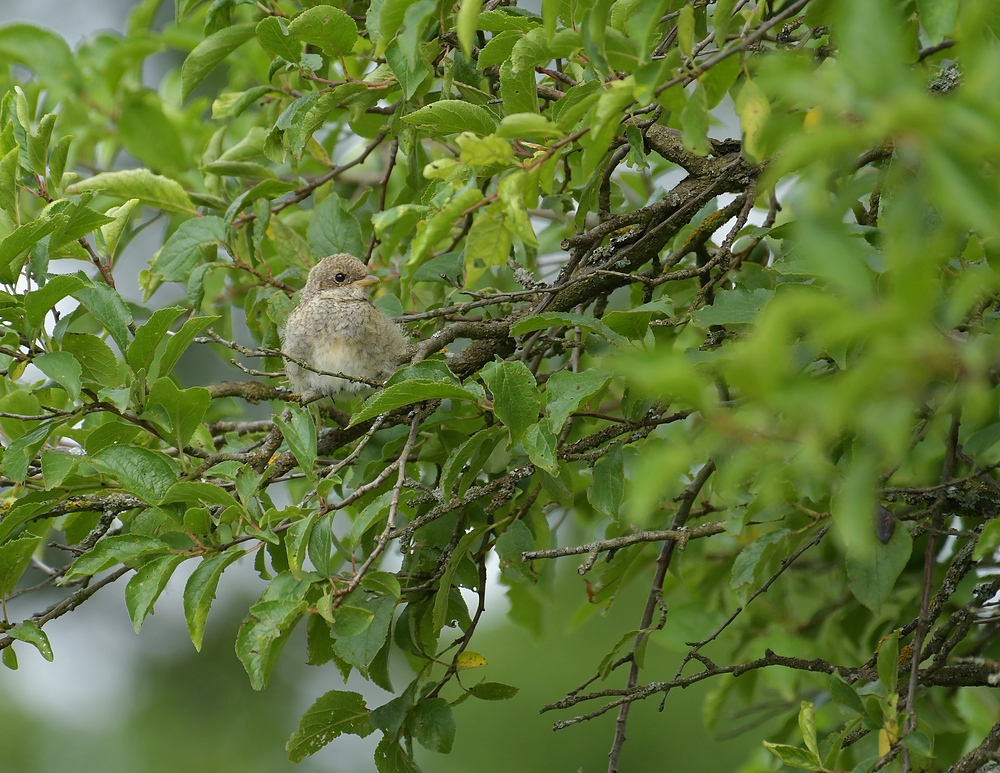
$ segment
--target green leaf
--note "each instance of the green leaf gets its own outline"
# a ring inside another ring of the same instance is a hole
[[[72,294],[111,335],[120,350],[126,351],[129,345],[129,327],[132,323],[132,315],[123,298],[114,290],[106,285],[96,283],[73,290]]]
[[[491,66],[500,64],[509,59],[514,46],[523,36],[520,31],[508,30],[494,35],[480,52],[477,62],[477,67],[481,70]]]
[[[238,117],[256,102],[275,90],[271,85],[261,85],[239,92],[223,93],[216,98],[212,106],[212,119],[233,118]],[[258,26],[258,38],[261,24],[279,21],[274,17],[266,17]]]
[[[763,160],[762,153],[759,142],[761,133],[765,122],[770,114],[770,105],[766,95],[757,85],[747,77],[735,99],[735,110],[741,121],[744,151],[753,160],[759,161]]]
[[[602,321],[615,332],[628,338],[641,340],[645,338],[649,331],[649,325],[654,315],[668,315],[673,313],[673,303],[669,297],[664,297],[632,308],[609,311],[602,317]]]
[[[539,422],[529,427],[522,441],[529,458],[534,465],[552,475],[557,475],[559,470],[556,454],[557,439],[545,422]]]
[[[762,311],[775,293],[771,290],[760,288],[750,292],[745,288],[739,287],[734,289],[719,291],[713,304],[695,312],[691,315],[697,323],[702,326],[756,323]]]
[[[887,694],[894,694],[898,686],[899,664],[899,631],[895,630],[881,642],[877,656],[877,669],[879,680],[885,688]]]
[[[134,446],[110,446],[87,459],[99,472],[115,477],[125,491],[141,499],[149,504],[159,504],[169,489],[179,477],[179,472],[173,460],[161,452]]]
[[[139,633],[143,623],[175,570],[186,559],[185,555],[164,555],[158,556],[143,564],[129,581],[125,590],[125,601],[134,630]]]
[[[137,328],[135,335],[127,350],[127,360],[132,371],[137,374],[141,371],[148,372],[157,348],[165,339],[171,325],[185,310],[181,307],[172,306],[155,311],[146,322]]]
[[[713,110],[723,99],[742,71],[742,64],[739,56],[730,56],[709,69],[698,78],[699,82],[704,89],[707,109]]]
[[[79,557],[72,565],[62,580],[64,584],[80,578],[91,576],[120,564],[133,565],[139,557],[168,551],[170,547],[163,541],[152,537],[133,534],[107,536],[100,541],[88,552]]]
[[[150,263],[150,270],[166,281],[186,282],[195,266],[201,261],[207,250],[215,245],[225,245],[227,236],[227,228],[224,220],[214,216],[187,219],[176,229]]]
[[[365,251],[360,223],[355,215],[344,208],[342,201],[336,193],[332,193],[317,206],[309,223],[307,234],[309,245],[314,255],[322,257],[339,253],[345,253],[356,256],[364,255]]]
[[[71,353],[82,366],[82,379],[105,387],[113,387],[121,384],[122,368],[110,347],[101,339],[93,335],[85,333],[67,333],[61,343],[62,350]]]
[[[376,597],[362,600],[355,605],[366,608],[373,613],[373,621],[362,632],[354,636],[338,638],[334,645],[334,653],[343,660],[358,669],[367,670],[371,665],[379,651],[386,642],[397,601],[391,597]]]
[[[933,43],[941,40],[953,31],[958,14],[960,4],[959,0],[917,0],[917,7],[920,18],[920,23]]]
[[[546,64],[553,59],[565,59],[570,57],[584,45],[579,31],[571,29],[560,30],[547,42],[544,28],[537,27],[520,36],[510,55],[510,60],[514,73],[519,75],[525,71],[533,72],[537,65]]]
[[[813,771],[819,771],[823,769],[822,763],[815,754],[805,749],[788,745],[771,743],[764,740],[763,745],[783,763],[798,768]]]
[[[12,220],[16,220],[18,213],[18,198],[17,175],[20,149],[16,145],[5,153],[0,160],[0,208],[10,216]]]
[[[0,281],[10,284],[14,282],[26,262],[26,254],[28,250],[42,239],[57,230],[65,226],[70,218],[64,214],[56,214],[49,217],[43,217],[18,227],[0,241]]]
[[[39,450],[46,441],[52,429],[52,425],[44,424],[12,441],[6,448],[3,455],[3,469],[7,477],[18,483],[22,483],[27,479],[28,468],[34,461]]]
[[[167,429],[167,437],[175,448],[183,449],[200,425],[211,404],[211,394],[205,387],[193,387],[186,389],[179,389],[170,377],[165,376],[158,379],[151,388],[143,418],[150,418]]]
[[[733,562],[730,580],[730,586],[742,594],[741,598],[745,601],[746,597],[756,585],[760,569],[766,566],[780,544],[788,539],[790,532],[786,529],[777,529],[758,537],[740,551]]]
[[[0,28],[0,58],[15,61],[43,77],[47,83],[61,85],[65,88],[76,90],[80,82],[80,74],[71,50],[64,39],[52,31],[27,24],[8,24]]]
[[[506,700],[513,698],[519,692],[519,688],[501,683],[497,682],[482,682],[467,689],[469,693],[478,699],[491,701]]]
[[[522,554],[535,549],[534,539],[529,529],[522,521],[513,521],[497,539],[495,546],[502,577],[508,582],[534,582],[536,578],[531,568],[531,564],[522,559]]]
[[[130,199],[120,206],[110,208],[105,214],[112,218],[110,222],[100,227],[100,238],[103,243],[103,250],[109,256],[114,257],[121,237],[127,225],[135,206],[139,203],[139,199]]]
[[[854,712],[860,716],[864,716],[866,712],[860,696],[852,685],[846,682],[839,674],[839,672],[835,672],[831,674],[830,683],[830,691],[831,697],[835,703],[842,707]]]
[[[560,371],[552,375],[546,383],[546,413],[550,430],[555,434],[560,433],[569,416],[602,390],[610,380],[612,373],[590,368],[579,373],[568,371]]]
[[[617,133],[625,114],[625,110],[634,100],[634,78],[630,77],[624,80],[616,80],[600,91],[590,124],[590,132],[582,141],[584,148],[584,158],[581,172],[588,180],[593,174],[608,151],[609,145]],[[564,122],[565,118],[561,113],[557,120],[559,125],[567,129],[571,128]],[[590,95],[588,91],[581,95],[582,102]]]
[[[737,0],[718,0],[712,18],[712,23],[715,43],[720,50],[724,47],[728,30],[732,19],[733,13]]]
[[[206,621],[221,575],[225,569],[245,553],[240,550],[229,550],[204,559],[191,575],[186,584],[183,597],[185,615],[190,636],[196,650],[200,651],[202,643]]]
[[[198,502],[224,507],[241,507],[232,494],[219,486],[208,483],[196,481],[179,481],[172,485],[162,500],[161,504],[178,503],[188,504]]]
[[[897,580],[908,563],[912,550],[912,537],[907,529],[897,526],[888,543],[883,544],[872,535],[872,541],[864,550],[848,547],[845,563],[850,588],[855,597],[870,610],[876,613],[889,598]],[[868,528],[873,531],[873,525],[869,524]]]
[[[387,48],[385,52],[386,60],[402,88],[404,100],[408,101],[416,94],[419,87],[430,73],[432,69],[422,57],[413,62],[403,51],[397,41],[393,41]]]
[[[169,337],[162,355],[159,359],[157,372],[163,374],[170,374],[180,357],[198,334],[221,318],[217,316],[207,316],[205,317],[193,317],[187,320],[178,332]]]
[[[0,598],[5,598],[15,589],[41,540],[40,536],[30,535],[25,535],[16,539],[8,541],[0,545]]]
[[[593,483],[587,490],[587,500],[599,513],[617,521],[624,498],[624,487],[625,477],[623,452],[620,445],[616,445],[598,461],[593,470]]]
[[[378,28],[383,42],[387,42],[397,35],[402,28],[406,12],[411,5],[415,4],[418,0],[384,0],[381,4],[378,13]]]
[[[587,56],[595,68],[604,75],[610,74],[610,69],[605,56],[605,39],[607,30],[611,28],[609,16],[613,0],[596,0],[587,14],[582,17],[582,24],[583,42]]]
[[[685,148],[701,156],[708,156],[711,150],[707,137],[710,120],[707,97],[705,89],[700,82],[688,97],[680,114],[680,123],[682,130],[682,141]]]
[[[490,32],[501,32],[511,30],[526,32],[539,25],[542,21],[540,17],[529,12],[518,9],[512,10],[506,8],[502,9],[481,12],[479,16],[479,29]]]
[[[254,36],[256,24],[251,23],[243,23],[225,27],[209,36],[196,46],[186,58],[181,68],[182,84],[181,102],[186,102],[192,92],[216,66],[232,52]]]
[[[629,343],[627,339],[617,334],[601,321],[591,316],[564,312],[545,312],[518,320],[511,327],[511,336],[517,336],[537,330],[552,327],[579,327],[597,333],[619,348],[626,347]]]
[[[33,364],[37,367],[47,376],[65,388],[71,400],[75,401],[80,397],[82,369],[81,365],[70,353],[61,351],[43,354],[33,360]]]
[[[445,754],[450,753],[454,741],[456,730],[456,725],[451,707],[445,699],[438,697],[421,701],[408,713],[408,725],[415,739],[426,749]]]
[[[348,540],[348,544],[353,551],[361,542],[364,535],[373,524],[387,514],[392,495],[391,490],[382,493],[366,505],[353,522]]]
[[[463,132],[454,140],[461,150],[459,161],[464,164],[472,166],[490,166],[494,165],[511,166],[517,164],[511,144],[496,135],[489,135],[481,138],[470,132]]]
[[[520,361],[507,362],[498,360],[488,363],[482,370],[482,377],[493,396],[493,409],[496,416],[510,431],[512,444],[520,442],[530,426],[537,422],[540,405],[540,398],[534,376],[524,363]]]
[[[482,0],[462,0],[456,22],[458,38],[463,54],[467,59],[471,59],[471,52],[475,41],[478,18],[482,7]]]
[[[350,52],[358,38],[356,23],[341,9],[328,5],[320,5],[306,10],[291,20],[288,26],[289,33],[305,43],[316,45],[332,56],[339,56]]]
[[[389,736],[384,736],[375,749],[374,759],[376,766],[377,773],[420,773],[420,769],[414,761],[412,751],[405,749],[393,738]]]
[[[551,109],[552,115],[558,126],[565,131],[571,130],[587,114],[602,95],[600,85],[592,81],[569,88],[565,93]]]
[[[694,11],[693,6],[689,4],[685,4],[680,8],[677,24],[677,39],[679,48],[685,56],[691,57],[694,39],[695,26]]]
[[[306,610],[305,602],[300,600],[269,600],[258,602],[252,606],[237,635],[236,651],[248,674],[252,688],[261,691],[265,686],[281,652],[291,632]]]
[[[819,759],[819,748],[817,740],[816,723],[814,707],[812,703],[808,701],[801,701],[800,710],[798,717],[798,724],[803,737],[806,748]]]
[[[39,652],[46,661],[52,662],[54,657],[48,637],[40,627],[32,620],[28,619],[23,621],[12,628],[7,629],[5,633],[13,639],[22,641],[34,645]]]
[[[60,248],[96,230],[100,227],[112,222],[112,218],[102,214],[82,204],[71,204],[64,207],[62,202],[53,205],[53,210],[57,210],[69,216],[68,221],[53,233],[49,241],[49,253],[55,255]]]
[[[332,625],[332,633],[337,637],[347,637],[361,635],[373,623],[375,615],[372,610],[344,604],[335,611],[335,618]]]
[[[386,595],[391,596],[398,600],[401,596],[401,587],[399,581],[393,573],[385,571],[377,571],[373,572],[369,572],[364,578],[362,585],[366,590],[377,592]]]
[[[562,137],[564,133],[560,127],[544,116],[531,113],[519,113],[505,116],[497,130],[495,136],[510,139],[534,139],[546,141]]]
[[[455,195],[433,216],[418,225],[416,235],[411,244],[411,250],[408,264],[418,264],[431,255],[441,240],[450,235],[457,221],[461,219],[467,210],[480,202],[485,197],[478,188],[466,188]]]
[[[298,728],[285,745],[291,761],[300,762],[307,756],[312,755],[344,733],[366,737],[374,731],[369,712],[364,699],[359,693],[333,690],[318,698],[300,720]]]
[[[31,169],[40,177],[44,177],[46,170],[46,162],[49,144],[56,117],[55,113],[48,113],[39,121],[37,134],[29,135],[28,141],[29,147],[29,157]]]
[[[495,203],[475,212],[469,232],[466,238],[464,255],[465,265],[465,287],[471,287],[489,268],[505,266],[511,250],[512,242],[510,231],[505,225],[505,214],[500,206]]]
[[[146,166],[156,170],[184,170],[188,163],[188,156],[180,131],[164,110],[162,102],[156,93],[148,90],[128,92],[122,100],[118,125],[122,143],[126,150]]]
[[[267,16],[258,23],[255,29],[255,34],[260,44],[268,53],[292,63],[298,62],[302,52],[302,41],[290,35],[286,22],[275,16]],[[213,117],[215,117],[213,108]]]
[[[491,134],[497,126],[497,120],[487,108],[458,100],[440,100],[403,116],[404,122],[425,130],[437,137],[469,131],[481,135]]]
[[[1000,519],[993,519],[985,525],[973,553],[973,559],[979,560],[986,556],[991,555],[1000,545]]]
[[[274,171],[269,167],[259,163],[235,161],[219,161],[206,164],[202,167],[204,172],[215,175],[261,180],[275,177]]]
[[[368,398],[360,411],[353,416],[350,427],[400,407],[430,399],[459,399],[477,403],[479,399],[474,393],[449,383],[427,379],[415,379],[390,385]]]
[[[508,115],[519,113],[539,113],[539,103],[534,68],[527,68],[516,72],[512,61],[508,60],[500,65],[500,91],[504,113]]]
[[[302,566],[307,554],[310,537],[317,520],[317,512],[311,515],[294,522],[284,531],[283,538],[289,571],[293,578],[297,580],[302,580]]]
[[[77,471],[81,461],[80,457],[75,454],[45,449],[41,454],[41,465],[46,491],[58,487],[69,477]]]
[[[442,468],[440,483],[440,490],[445,501],[451,501],[454,486],[466,465],[471,461],[484,446],[491,451],[495,447],[504,431],[501,426],[493,426],[475,433],[451,453]],[[469,470],[474,476],[477,471]]]
[[[68,158],[69,148],[72,141],[72,136],[64,136],[56,142],[50,154],[48,163],[49,171],[48,183],[50,192],[54,194],[62,190],[62,180]]]
[[[135,198],[153,207],[167,211],[191,215],[197,214],[196,209],[181,185],[172,179],[155,174],[146,169],[129,169],[100,173],[67,186],[67,194],[75,195],[88,191],[97,191],[126,200]]]

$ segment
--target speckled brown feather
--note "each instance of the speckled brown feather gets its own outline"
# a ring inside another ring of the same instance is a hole
[[[367,267],[358,259],[346,254],[337,254],[322,259],[311,271],[297,307],[290,314],[283,337],[283,351],[290,356],[308,363],[319,370],[380,381],[390,376],[406,358],[408,342],[398,327],[368,299],[366,287],[379,280],[368,273]],[[291,388],[299,395],[313,388],[330,395],[343,391],[357,392],[369,389],[365,384],[315,373],[288,360],[286,370]]]

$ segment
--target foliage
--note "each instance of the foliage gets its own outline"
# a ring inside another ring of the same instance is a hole
[[[353,690],[319,695],[287,747],[298,760],[345,734],[378,735],[378,770],[414,771],[413,743],[447,754],[460,727],[463,700],[507,700],[517,688],[476,677],[490,655],[470,649],[491,582],[507,587],[514,622],[539,626],[557,558],[585,554],[580,596],[587,610],[607,609],[628,583],[650,584],[646,607],[583,686],[544,708],[585,712],[556,722],[558,730],[616,710],[610,769],[618,769],[630,704],[711,678],[716,687],[703,712],[711,729],[728,733],[746,708],[767,708],[783,720],[752,769],[976,769],[1000,744],[995,687],[1000,405],[997,386],[1000,12],[988,0],[798,0],[794,2],[542,1],[540,14],[492,1],[360,0],[337,7],[306,0],[176,0],[172,22],[154,25],[162,0],[142,0],[123,34],[101,33],[72,50],[56,35],[25,24],[0,28],[0,319],[3,505],[0,533],[3,663],[16,668],[15,643],[55,656],[45,625],[126,574],[125,604],[137,632],[179,566],[192,567],[182,598],[192,643],[200,648],[221,576],[236,560],[252,561],[264,584],[234,643],[254,689],[264,686],[296,625],[307,628],[309,663],[360,675],[395,695],[378,707]],[[313,262],[340,250],[363,256],[384,280],[379,306],[398,316],[415,343],[413,360],[362,404],[306,404],[282,386],[279,332]],[[134,238],[163,227],[162,244],[141,271],[142,302],[117,290]],[[188,384],[178,363],[236,358],[233,381]],[[676,653],[675,674],[643,671],[648,646]],[[156,53],[183,55],[152,89],[142,75]],[[60,602],[19,616],[11,613],[51,585],[63,590]],[[715,139],[709,129],[732,108],[740,120],[740,139]],[[389,658],[407,660],[413,680],[393,686]],[[251,419],[247,403],[269,402],[272,419]]]

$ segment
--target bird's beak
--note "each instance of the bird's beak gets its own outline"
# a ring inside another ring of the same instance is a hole
[[[380,281],[380,280],[376,275],[369,274],[369,275],[352,283],[354,285],[364,287],[370,286]]]

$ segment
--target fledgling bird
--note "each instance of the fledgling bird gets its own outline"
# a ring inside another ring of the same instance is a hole
[[[367,287],[380,280],[369,272],[366,265],[352,255],[336,254],[324,258],[311,270],[297,306],[289,316],[283,338],[283,352],[320,370],[380,381],[390,376],[407,357],[408,342],[400,329],[372,303],[367,294]],[[291,388],[299,394],[315,388],[328,396],[343,391],[355,393],[370,388],[363,383],[315,373],[288,360],[286,370]]]

